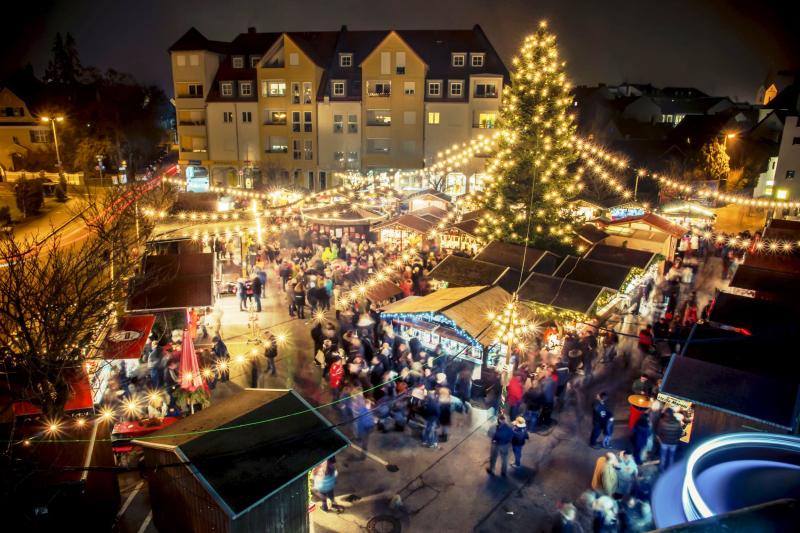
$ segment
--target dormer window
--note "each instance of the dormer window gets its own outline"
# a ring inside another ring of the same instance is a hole
[[[340,67],[352,67],[353,59],[353,53],[339,53],[339,63]]]
[[[225,97],[229,97],[233,96],[233,83],[231,82],[221,82],[220,87],[221,95]]]
[[[250,59],[250,67],[253,68],[257,68],[258,64],[260,60],[260,56],[251,56]]]
[[[252,96],[252,81],[243,81],[239,82],[240,94],[242,97],[248,97]]]
[[[338,97],[342,97],[346,95],[346,86],[344,80],[334,80],[332,83],[332,92],[333,96]]]
[[[232,59],[232,64],[233,68],[240,69],[244,68],[244,57],[242,56],[234,56]]]
[[[466,53],[452,53],[452,67],[464,67],[466,62]]]
[[[471,67],[483,67],[485,60],[485,53],[472,53],[470,57],[471,59]]]

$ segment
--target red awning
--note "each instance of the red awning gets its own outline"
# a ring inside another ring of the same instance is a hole
[[[92,392],[87,374],[81,373],[79,378],[71,383],[70,397],[67,401],[64,408],[65,412],[85,410],[93,408]],[[13,404],[14,415],[18,417],[41,414],[42,412],[41,408],[29,402],[21,401]]]
[[[137,359],[142,355],[143,349],[155,321],[155,315],[148,314],[146,315],[132,315],[121,317],[116,328],[108,333],[101,348],[99,356],[105,359]]]

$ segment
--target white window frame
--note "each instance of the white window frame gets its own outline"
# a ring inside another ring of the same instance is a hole
[[[433,97],[440,98],[442,97],[442,80],[432,80],[427,82],[427,93],[429,97]],[[436,94],[430,90],[434,87],[438,88]]]
[[[226,81],[220,83],[220,92],[221,96],[226,97],[233,97],[233,82]]]
[[[285,97],[287,92],[287,84],[285,80],[263,80],[262,90],[263,96],[268,97]],[[280,85],[283,84],[283,89],[281,94],[271,94],[271,87],[274,85]]]
[[[291,131],[297,133],[302,132],[302,113],[299,111],[291,111]]]
[[[339,53],[339,66],[345,68],[352,67],[353,63],[353,53]]]
[[[333,133],[338,134],[344,132],[344,115],[340,114],[333,114]]]
[[[499,92],[497,88],[497,82],[491,82],[486,81],[486,82],[475,82],[474,96],[477,98],[496,98],[499,96]],[[484,95],[479,97],[477,88],[480,86],[489,87],[489,86],[494,87],[494,96],[487,96],[484,88]]]
[[[302,100],[302,84],[299,82],[291,82],[291,92],[290,90],[291,103],[294,105],[299,105]]]
[[[303,145],[301,139],[292,139],[292,156],[293,160],[302,160],[303,151]]]
[[[470,56],[470,63],[471,67],[477,68],[485,66],[485,53],[472,53]],[[478,60],[477,62],[476,64],[476,60]]]
[[[312,111],[303,111],[303,132],[309,133],[313,132],[313,115]]]
[[[244,67],[244,56],[233,56],[232,59],[232,68],[237,69],[243,69]]]
[[[440,124],[440,112],[429,111],[427,115],[427,124],[433,125],[437,125]]]
[[[347,133],[358,133],[358,114],[348,114],[347,125]]]
[[[243,81],[239,83],[240,95],[243,97],[248,97],[252,96],[252,81]]]
[[[337,97],[341,97],[346,96],[346,80],[332,80],[332,96]],[[341,91],[337,91],[337,86],[341,86]]]
[[[251,123],[252,121],[252,112],[250,111],[242,111],[242,123]]]
[[[459,68],[462,68],[466,66],[466,53],[452,53],[451,58],[451,66]]]
[[[302,101],[304,105],[308,105],[313,104],[314,99],[313,88],[313,82],[302,82]]]
[[[457,80],[450,80],[448,86],[448,93],[449,97],[463,97],[464,95],[463,88],[464,90],[464,82]],[[454,87],[458,87],[458,93],[454,92]]]
[[[233,112],[229,111],[223,111],[223,123],[233,123],[234,119]]]

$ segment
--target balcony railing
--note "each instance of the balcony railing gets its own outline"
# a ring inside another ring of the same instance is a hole
[[[273,147],[268,147],[265,151],[265,153],[277,154],[282,153],[288,153],[288,146],[281,147],[277,146]]]
[[[266,119],[263,124],[266,125],[286,125],[288,121],[284,118],[283,120],[274,120]]]
[[[183,120],[179,120],[178,124],[181,126],[204,126],[206,123],[205,119],[194,119],[196,120],[188,119],[181,119]]]

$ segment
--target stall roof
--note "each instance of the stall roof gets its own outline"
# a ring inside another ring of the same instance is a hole
[[[764,234],[764,238],[787,240],[795,241],[800,240],[800,221],[789,220],[785,219],[773,219],[765,229]]]
[[[621,247],[598,244],[590,249],[585,256],[585,259],[600,261],[615,264],[641,268],[645,269],[652,263],[656,256],[655,253]]]
[[[400,314],[423,313],[432,313],[441,312],[453,305],[487,288],[484,284],[483,286],[475,286],[448,288],[438,290],[425,296],[417,298],[405,298],[391,304],[384,309],[384,313]]]
[[[591,245],[599,243],[608,236],[608,234],[593,224],[586,223],[577,232],[578,237]]]
[[[587,259],[584,259],[573,256],[567,256],[553,275],[553,276],[559,278],[565,277],[569,280],[582,282],[609,288],[616,291],[620,289],[628,276],[634,267],[609,263]]]
[[[236,517],[270,497],[283,487],[300,477],[347,446],[349,442],[335,427],[293,390],[248,389],[238,394],[218,402],[144,439],[132,441],[144,447],[171,451],[176,454],[178,461],[184,462],[198,480],[232,517]]]
[[[506,266],[519,270],[523,263],[524,256],[524,270],[548,274],[554,272],[561,258],[547,251],[532,248],[528,248],[526,253],[525,246],[497,241],[493,241],[487,244],[474,259]]]
[[[515,290],[519,275],[519,271],[503,266],[453,255],[447,255],[430,273],[430,277],[435,280],[446,281],[449,287],[461,287],[483,285],[499,285],[505,289],[511,291]]]
[[[765,251],[764,253],[748,253],[745,258],[743,265],[788,273],[800,273],[800,253],[796,252],[782,252],[770,253]]]
[[[730,282],[730,286],[743,289],[766,293],[772,293],[781,299],[800,295],[800,273],[794,273],[756,267],[749,265],[746,262],[737,268],[735,274]]]
[[[615,226],[636,223],[642,223],[676,237],[681,237],[687,233],[688,229],[678,225],[674,224],[665,218],[653,213],[644,213],[646,214],[621,218],[607,223],[608,226]]]
[[[129,311],[140,310],[172,309],[194,307],[205,307],[213,304],[214,253],[200,254],[161,255],[145,256],[142,261],[142,274],[133,280],[127,307]]]
[[[402,289],[396,284],[389,280],[383,280],[370,287],[368,287],[365,295],[368,300],[372,302],[380,302],[403,294]]]
[[[452,197],[444,193],[431,188],[430,188],[428,189],[424,189],[411,194],[407,197],[410,199],[419,198],[419,197],[428,196],[434,197],[448,202],[452,202]]]
[[[540,274],[532,273],[525,281],[519,291],[520,300],[542,304],[586,314],[590,312],[597,299],[606,289],[600,286]]]
[[[479,226],[479,219],[471,219],[469,220],[463,220],[459,222],[449,225],[448,229],[455,229],[460,231],[472,237],[477,237],[477,229]]]
[[[375,223],[385,219],[388,215],[384,212],[376,208],[367,208],[356,206],[346,206],[344,207],[335,205],[311,208],[302,210],[302,216],[308,222],[316,224],[331,225],[365,225]]]
[[[716,295],[708,318],[710,322],[734,328],[741,328],[755,334],[771,332],[776,333],[788,333],[796,328],[796,314],[800,307],[800,302],[789,303],[753,298],[730,293],[721,292]]]
[[[433,206],[429,206],[424,208],[418,209],[413,211],[413,215],[420,217],[432,216],[439,219],[443,219],[447,216],[448,212],[446,210]]]
[[[770,336],[745,336],[724,330],[707,327],[697,327],[686,344],[682,354],[672,358],[663,380],[662,391],[670,395],[702,405],[791,430],[796,425],[800,387],[796,378],[800,365],[795,357],[780,357],[786,350],[785,338]],[[753,354],[775,354],[778,358],[774,361],[766,361]]]
[[[374,226],[374,229],[377,230],[394,226],[401,226],[415,232],[422,234],[427,234],[430,230],[436,226],[437,222],[432,222],[414,214],[404,214],[399,216],[386,220]]]

